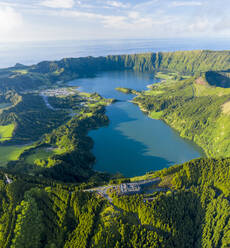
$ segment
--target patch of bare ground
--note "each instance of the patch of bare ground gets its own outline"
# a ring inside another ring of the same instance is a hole
[[[230,115],[230,101],[227,102],[222,105],[222,112],[227,115]]]
[[[207,85],[206,81],[201,77],[200,77],[198,78],[197,78],[195,82],[197,83],[195,84],[203,85]]]

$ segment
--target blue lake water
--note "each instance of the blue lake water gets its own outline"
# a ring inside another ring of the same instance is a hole
[[[146,85],[156,82],[152,75],[147,73],[121,72],[98,74],[95,78],[77,80],[72,84],[81,86],[81,90],[91,92],[97,92],[105,97],[121,99],[121,101],[107,107],[107,114],[110,120],[110,126],[93,131],[89,134],[95,142],[93,152],[97,159],[97,161],[94,168],[101,171],[116,172],[120,172],[127,176],[139,175],[145,173],[146,171],[160,169],[176,163],[180,163],[200,156],[202,152],[196,145],[183,139],[162,121],[150,119],[140,111],[138,107],[128,101],[133,97],[116,91],[115,87],[128,87],[139,90],[146,89]],[[189,50],[197,49],[230,50],[229,40],[223,39],[142,39],[136,40],[123,40],[59,41],[33,42],[7,43],[0,43],[0,68],[8,67],[20,63],[27,65],[34,64],[46,60],[58,60],[64,57],[99,56],[103,56],[111,54],[127,54],[147,52]]]
[[[167,167],[173,164],[181,163],[203,155],[202,150],[192,142],[183,139],[172,129],[162,121],[150,119],[135,105],[129,101],[134,96],[124,94],[115,90],[116,87],[127,87],[139,90],[144,90],[148,84],[157,83],[157,81],[152,74],[127,71],[122,72],[117,71],[115,72],[107,72],[99,74],[93,78],[85,78],[72,81],[70,85],[79,86],[80,91],[91,92],[96,92],[107,98],[115,98],[121,101],[108,106],[106,113],[108,115],[110,122],[109,126],[103,127],[92,131],[88,134],[94,141],[94,145],[93,152],[96,157],[96,163],[94,167],[95,170],[113,173],[119,172],[126,176],[132,176],[141,175],[148,171],[160,169]]]

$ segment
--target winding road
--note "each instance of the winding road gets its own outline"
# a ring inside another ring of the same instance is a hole
[[[52,109],[50,110],[55,110],[50,104],[48,101],[48,97],[46,96],[41,94],[41,95],[43,99],[45,104],[46,104],[47,108]]]

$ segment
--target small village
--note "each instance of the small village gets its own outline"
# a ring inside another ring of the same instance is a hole
[[[46,96],[51,97],[55,97],[66,96],[75,95],[76,93],[76,89],[74,88],[64,87],[66,88],[61,88],[47,89],[40,92],[40,94]]]

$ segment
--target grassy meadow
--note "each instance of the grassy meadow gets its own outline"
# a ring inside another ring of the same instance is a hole
[[[14,129],[15,129],[15,125],[14,124],[10,124],[8,125],[4,125],[0,126],[0,141],[4,141],[9,140],[12,138]]]

